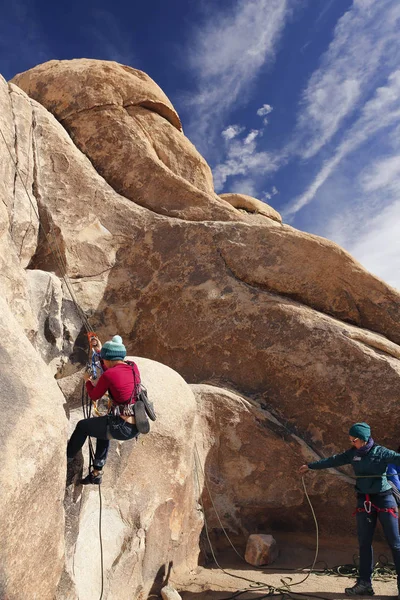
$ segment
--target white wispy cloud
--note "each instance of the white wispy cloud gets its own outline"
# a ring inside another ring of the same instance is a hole
[[[235,187],[232,191],[235,193],[243,194],[248,196],[255,197],[257,193],[257,190],[253,180],[247,178],[243,178],[235,181]]]
[[[267,104],[263,104],[263,106],[257,110],[257,115],[261,117],[264,117],[263,120],[263,124],[266,125],[268,124],[268,119],[266,118],[264,118],[273,111],[273,107],[271,105]]]
[[[361,217],[360,231],[354,232],[352,237],[345,241],[350,251],[364,266],[394,287],[400,289],[400,237],[399,233],[400,215],[400,153],[396,156],[390,156],[374,162],[360,175],[359,182],[363,203],[360,213]]]
[[[308,230],[329,238],[344,247],[368,269],[400,290],[400,237],[398,233],[400,218],[400,65],[400,2],[396,0],[354,0],[352,6],[339,20],[335,28],[332,42],[309,81],[300,104],[297,124],[292,142],[285,148],[290,157],[299,156],[303,161],[301,165],[304,173],[310,165],[319,169],[307,189],[283,210],[283,216],[293,222],[306,224]]]
[[[263,104],[263,106],[257,110],[257,115],[260,116],[265,116],[271,113],[273,109],[273,108],[271,105],[267,104]]]
[[[273,196],[277,195],[279,193],[276,187],[277,186],[273,186],[269,192],[264,191],[263,193],[262,191],[262,199],[266,201],[267,201],[271,200]]]
[[[279,167],[279,158],[267,152],[258,150],[257,147],[258,138],[262,136],[263,130],[252,130],[240,139],[237,134],[233,137],[225,137],[225,159],[213,169],[214,185],[217,192],[221,192],[229,178],[234,178],[239,176],[246,179],[245,185],[249,188],[249,176],[255,177],[276,171]],[[235,181],[233,187],[230,191],[237,192],[239,188],[243,191],[243,180]],[[254,182],[253,182],[250,195],[255,195],[256,189]]]
[[[222,137],[226,140],[229,140],[234,138],[244,131],[245,128],[241,126],[237,125],[230,125],[224,129],[221,133]]]
[[[357,175],[357,165],[349,159],[347,172],[344,177],[340,169],[330,181],[324,196],[331,207],[330,211],[323,211],[318,233],[331,239],[345,248],[369,270],[386,281],[394,287],[400,289],[400,238],[399,234],[400,212],[400,138],[398,144],[398,155],[389,155],[384,158],[365,160],[365,168]],[[347,201],[350,196],[352,202]]]
[[[400,59],[400,2],[396,0],[354,0],[352,8],[340,18],[336,26],[333,39],[327,51],[322,57],[320,67],[313,73],[304,92],[296,133],[296,139],[291,150],[298,152],[304,158],[311,158],[328,142],[333,138],[347,117],[351,115],[358,105],[363,103],[376,86],[379,77],[383,76],[398,67]]]
[[[316,19],[315,24],[318,25],[326,16],[326,15],[332,7],[337,0],[325,0],[322,4],[323,7],[321,11]]]
[[[349,250],[354,257],[358,260],[370,271],[385,281],[390,285],[400,290],[400,238],[399,234],[400,212],[400,195],[399,193],[398,200],[387,207],[364,225],[363,230],[349,246]]]
[[[378,160],[373,166],[366,169],[364,171],[361,175],[361,186],[364,192],[368,193],[378,191],[385,193],[393,191],[400,196],[400,154],[399,154]]]
[[[389,77],[386,85],[377,89],[372,99],[368,101],[362,109],[360,117],[348,131],[332,156],[325,162],[312,183],[307,190],[283,211],[286,218],[293,215],[312,201],[320,188],[332,174],[343,159],[382,130],[391,126],[396,126],[400,121],[400,70],[396,70]]]
[[[185,130],[202,153],[206,153],[207,148],[215,137],[223,124],[224,119],[229,118],[229,112],[233,106],[246,100],[250,89],[261,69],[274,60],[276,48],[290,10],[289,5],[292,0],[239,0],[225,10],[217,9],[190,35],[189,56],[188,60],[191,73],[196,76],[196,89],[188,102],[191,118]]]

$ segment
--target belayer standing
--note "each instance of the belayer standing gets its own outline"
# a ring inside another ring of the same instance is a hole
[[[104,371],[95,386],[92,382],[91,375],[86,371],[83,376],[86,382],[86,388],[89,398],[94,401],[99,399],[108,391],[112,403],[109,413],[105,416],[83,419],[78,422],[67,446],[67,461],[71,462],[85,442],[88,436],[96,438],[96,448],[93,463],[93,468],[85,478],[81,480],[81,484],[100,484],[102,479],[102,470],[106,460],[109,447],[110,439],[127,440],[137,437],[138,433],[133,412],[133,407],[141,383],[139,371],[135,363],[131,362],[125,362],[126,350],[121,337],[117,335],[102,346],[98,338],[92,338],[91,346],[96,352],[100,352]]]
[[[359,546],[359,576],[355,585],[345,589],[346,595],[351,596],[363,595],[368,596],[374,595],[371,579],[374,565],[372,543],[373,535],[376,527],[377,519],[381,522],[386,539],[391,549],[397,574],[398,598],[400,600],[400,541],[398,519],[398,507],[392,492],[392,488],[387,479],[386,470],[389,464],[400,466],[400,454],[374,443],[369,425],[365,423],[355,423],[350,427],[349,434],[352,447],[344,452],[321,460],[304,465],[300,469],[300,473],[305,474],[309,469],[316,470],[351,464],[357,477],[356,485],[357,501],[356,515]]]

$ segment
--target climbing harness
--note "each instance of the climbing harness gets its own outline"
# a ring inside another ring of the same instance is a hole
[[[357,507],[353,513],[353,517],[358,513],[364,513],[371,514],[373,508],[377,513],[383,512],[391,514],[394,518],[398,519],[398,514],[396,510],[392,507],[386,508],[381,508],[372,503],[369,494],[365,494],[366,499],[365,500],[362,507]]]

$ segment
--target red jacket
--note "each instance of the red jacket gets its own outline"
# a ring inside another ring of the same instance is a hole
[[[140,384],[140,376],[139,371],[135,363],[131,362],[120,363],[104,371],[95,387],[91,381],[86,381],[86,387],[89,397],[93,400],[98,400],[108,391],[110,391],[114,404],[123,404],[128,402],[132,396],[132,403],[135,403],[135,394],[131,395],[134,389],[134,385]]]

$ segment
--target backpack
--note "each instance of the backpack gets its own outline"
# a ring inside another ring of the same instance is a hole
[[[156,421],[156,415],[153,404],[148,397],[147,390],[141,382],[136,383],[136,372],[137,368],[134,363],[128,362],[132,367],[134,382],[134,388],[130,402],[135,396],[135,401],[133,408],[135,418],[136,426],[139,432],[139,433],[146,434],[150,431],[149,417],[152,421]]]

